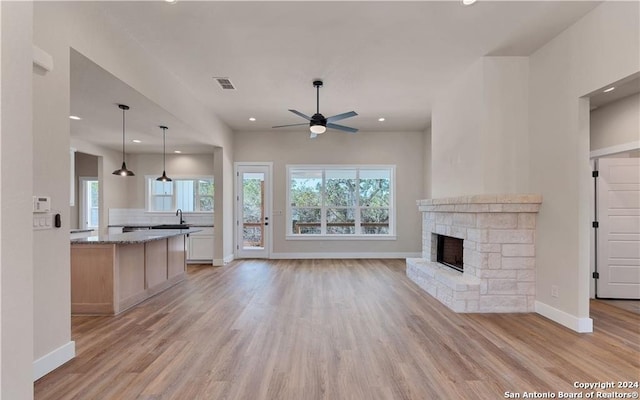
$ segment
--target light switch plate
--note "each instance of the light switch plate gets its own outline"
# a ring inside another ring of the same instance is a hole
[[[53,225],[53,215],[55,214],[49,213],[33,213],[33,230],[47,230],[52,229]]]

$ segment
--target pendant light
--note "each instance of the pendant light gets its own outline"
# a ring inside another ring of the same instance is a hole
[[[123,111],[123,115],[122,119],[123,123],[123,137],[122,152],[123,160],[121,168],[113,172],[114,175],[127,176],[136,176],[133,172],[127,169],[125,161],[125,113],[130,107],[126,105],[120,104],[117,106]]]
[[[162,176],[158,177],[155,181],[167,182],[171,182],[172,180],[171,178],[167,177],[166,172],[166,130],[169,128],[165,126],[160,126],[160,127],[163,131],[163,171]]]

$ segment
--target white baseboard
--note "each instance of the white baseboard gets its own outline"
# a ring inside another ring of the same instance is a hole
[[[340,253],[330,252],[308,253],[272,253],[270,258],[273,259],[400,259],[421,257],[421,253],[399,252],[368,252]]]
[[[223,258],[219,258],[215,259],[212,260],[212,265],[215,266],[223,266],[231,262],[235,259],[233,253],[232,255],[228,255]]]
[[[537,313],[579,333],[589,333],[593,332],[593,320],[590,318],[582,318],[572,315],[541,302],[537,301],[535,303],[535,311]]]
[[[64,364],[75,357],[75,341],[71,341],[56,349],[33,362],[34,381],[35,381],[57,368]]]
[[[195,264],[210,264],[214,265],[215,260],[188,260],[187,259],[186,264],[190,265]]]

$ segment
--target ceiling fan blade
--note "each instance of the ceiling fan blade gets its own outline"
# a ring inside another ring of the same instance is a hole
[[[352,111],[348,112],[332,116],[327,118],[327,122],[333,122],[344,119],[356,116],[358,115],[355,111]]]
[[[286,125],[274,126],[271,128],[279,128],[295,126],[310,125],[307,123],[299,123],[297,124],[290,124]]]
[[[312,132],[310,134],[310,139],[315,139],[318,135]]]
[[[287,110],[309,121],[311,121],[311,117],[308,116],[296,110],[291,109]]]
[[[354,133],[358,132],[358,129],[345,126],[337,124],[329,123],[327,123],[326,127],[329,128],[345,131],[350,133]]]

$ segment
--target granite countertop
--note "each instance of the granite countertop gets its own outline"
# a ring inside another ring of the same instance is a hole
[[[170,229],[164,230],[156,229],[154,230],[148,230],[138,231],[116,234],[109,234],[94,236],[71,240],[71,244],[130,244],[143,243],[156,240],[160,240],[176,236],[185,235],[201,231],[198,229],[186,229],[182,230],[176,229]]]

